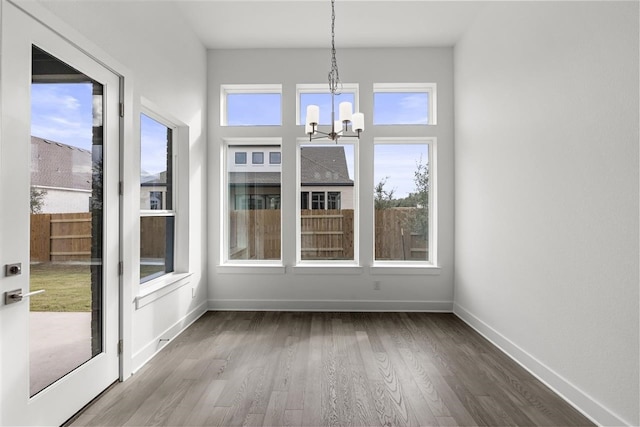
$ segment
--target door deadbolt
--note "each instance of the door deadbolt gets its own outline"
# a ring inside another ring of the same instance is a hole
[[[7,264],[5,267],[5,275],[8,276],[13,276],[20,275],[22,271],[21,263],[15,263],[13,264]]]

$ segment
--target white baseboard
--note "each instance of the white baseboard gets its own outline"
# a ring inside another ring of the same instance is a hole
[[[476,316],[456,303],[453,304],[453,313],[496,346],[508,356],[542,382],[567,402],[597,425],[608,426],[631,426],[632,424],[624,421],[583,391],[578,388],[552,369],[540,361]]]
[[[171,326],[157,336],[140,350],[132,356],[132,364],[133,368],[132,373],[134,374],[153,358],[157,354],[171,341],[191,325],[207,311],[207,302],[205,301],[177,321]],[[169,341],[160,341],[160,339],[169,339]]]
[[[208,309],[214,311],[346,311],[363,312],[368,311],[377,312],[452,312],[453,306],[452,301],[402,301],[358,300],[262,300],[240,299],[209,299],[208,304]]]

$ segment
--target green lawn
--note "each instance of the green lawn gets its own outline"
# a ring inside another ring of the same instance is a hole
[[[46,289],[45,293],[34,296],[30,298],[31,311],[74,312],[86,312],[91,311],[91,280],[90,265],[76,265],[43,263],[30,266],[31,279],[30,286],[31,291]]]

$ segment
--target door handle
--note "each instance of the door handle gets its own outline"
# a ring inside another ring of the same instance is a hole
[[[19,302],[23,300],[23,298],[30,297],[34,295],[40,294],[45,292],[45,289],[30,292],[22,295],[22,289],[16,289],[11,291],[5,292],[5,305],[7,305]]]

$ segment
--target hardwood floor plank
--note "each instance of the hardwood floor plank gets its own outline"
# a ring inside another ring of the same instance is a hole
[[[320,426],[323,422],[323,405],[327,404],[322,402],[322,355],[323,337],[324,331],[323,327],[322,314],[314,312],[311,316],[311,327],[309,339],[309,347],[307,363],[307,374],[305,384],[303,404],[303,424],[307,426]]]
[[[73,421],[72,426],[263,426],[487,426],[491,425],[592,426],[587,419],[454,315],[443,313],[364,313],[208,312],[171,342],[129,380],[111,388]]]
[[[273,391],[271,394],[263,421],[263,426],[281,426],[285,424],[285,410],[287,399],[287,392],[277,391]]]
[[[285,410],[284,420],[283,427],[301,427],[302,423],[303,411],[301,410]]]

